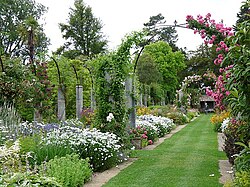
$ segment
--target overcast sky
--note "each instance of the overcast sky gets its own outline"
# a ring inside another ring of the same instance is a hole
[[[173,24],[175,19],[179,23],[185,23],[185,19],[188,14],[192,15],[195,17],[200,14],[205,16],[207,13],[211,13],[213,18],[218,22],[223,19],[224,24],[227,26],[231,26],[235,23],[237,18],[236,15],[239,12],[242,0],[84,0],[85,3],[91,7],[95,17],[100,18],[104,26],[102,31],[106,35],[109,42],[109,48],[114,49],[121,43],[121,39],[129,32],[141,30],[143,27],[143,23],[148,22],[150,17],[161,13],[165,18],[167,24]],[[67,22],[69,10],[70,7],[74,7],[74,0],[35,0],[49,8],[48,12],[46,13],[42,22],[45,23],[45,32],[50,39],[52,44],[49,49],[54,51],[64,43],[58,24]],[[202,43],[199,35],[194,35],[192,30],[178,28],[177,30],[179,38],[177,45],[182,48],[187,47],[188,50],[193,50]]]

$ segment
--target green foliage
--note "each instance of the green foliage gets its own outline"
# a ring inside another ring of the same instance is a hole
[[[69,42],[64,45],[64,47],[68,47],[73,46],[75,50],[79,51],[82,55],[84,55],[88,57],[92,57],[104,51],[107,44],[107,42],[102,34],[101,30],[103,26],[102,25],[100,20],[94,17],[91,7],[84,4],[83,0],[75,0],[74,4],[74,8],[71,9],[69,15],[69,20],[67,24],[60,23],[61,32],[63,33],[63,38],[64,38],[69,41]]]
[[[250,142],[246,145],[240,142],[236,142],[235,144],[239,145],[244,147],[244,148],[239,154],[235,160],[235,167],[236,171],[250,171]]]
[[[21,163],[21,158],[19,144],[18,140],[13,143],[8,143],[8,145],[6,144],[0,147],[0,176],[3,174],[16,172],[20,170],[23,170],[24,168]]]
[[[157,65],[157,67],[162,76],[163,80],[161,86],[162,84],[162,89],[163,89],[168,98],[167,99],[168,101],[172,101],[175,97],[175,91],[178,85],[178,72],[179,72],[185,67],[183,54],[180,52],[172,52],[172,50],[170,46],[166,43],[162,41],[161,41],[149,45],[145,47],[144,52],[145,53],[151,56],[151,57]]]
[[[57,100],[57,92],[58,86],[62,88],[65,99],[66,111],[66,118],[73,118],[75,117],[75,113],[76,91],[76,85],[80,83],[83,87],[83,94],[84,106],[86,107],[90,106],[90,97],[91,81],[89,72],[85,67],[84,69],[84,64],[82,61],[78,60],[70,60],[65,57],[61,56],[62,57],[54,57],[58,64],[60,73],[60,80],[61,82],[59,84],[59,78],[58,73],[55,62],[54,61],[50,61],[48,65],[48,74],[49,78],[53,85],[56,85],[54,89],[53,88],[52,99],[52,104],[50,104],[54,107],[54,111],[56,110]],[[73,66],[73,64],[75,68],[78,76],[78,81],[74,72]]]
[[[61,158],[56,157],[48,162],[46,164],[46,174],[51,177],[55,177],[58,180],[66,187],[79,187],[83,185],[83,183],[89,180],[92,174],[89,163],[88,164],[88,159],[82,160],[84,159],[79,159],[79,156],[75,154],[71,154],[73,155],[66,155],[65,157],[61,157]]]
[[[20,59],[14,58],[8,59],[10,58],[5,58],[3,64],[5,68],[5,72],[0,72],[0,95],[1,93],[0,102],[1,105],[5,100],[13,104],[23,120],[33,121],[34,107],[42,114],[48,118],[50,118],[52,113],[49,106],[50,104],[50,97],[52,86],[48,80],[47,71],[47,67],[46,63],[41,63],[37,62],[36,67],[37,76],[33,75],[29,66],[24,66]]]
[[[99,57],[100,58],[96,59],[94,64],[96,65],[95,72],[95,86],[97,107],[96,118],[96,127],[104,132],[112,132],[121,137],[126,137],[125,128],[126,126],[127,114],[124,97],[125,92],[125,88],[124,84],[130,70],[132,66],[130,64],[130,50],[132,46],[142,42],[143,33],[139,32],[134,32],[129,35],[124,39],[122,43],[116,51],[107,55]],[[106,117],[107,117],[110,112],[114,115],[114,120],[113,124],[107,121]]]
[[[214,46],[210,47],[206,45],[202,44],[194,51],[190,51],[189,53],[190,57],[185,61],[186,66],[187,67],[178,74],[180,77],[182,81],[185,77],[194,75],[194,74],[202,76],[203,75],[209,70],[213,72],[214,74],[218,76],[219,74],[219,69],[220,67],[211,62],[216,58],[216,47]]]
[[[15,186],[24,187],[28,186],[31,187],[45,187],[43,186],[50,187],[63,187],[55,178],[51,177],[43,176],[39,174],[35,174],[31,172],[27,172],[21,173],[22,172],[18,172],[16,173],[12,173],[6,174],[1,176],[0,185],[3,186]]]
[[[67,155],[73,153],[73,151],[69,146],[65,145],[66,146],[58,145],[54,145],[48,144],[50,145],[45,145],[41,144],[41,139],[40,135],[36,135],[32,136],[26,136],[22,138],[20,138],[20,150],[21,154],[25,154],[29,152],[32,152],[32,156],[28,159],[30,164],[33,166],[36,164],[40,165],[41,164],[45,161],[48,161],[55,158],[56,156],[58,157],[62,157]]]
[[[249,171],[244,171],[236,172],[235,176],[234,185],[236,187],[246,187],[250,186],[250,171],[248,170]]]
[[[248,128],[245,128],[246,123],[238,121],[234,123],[229,123],[229,124],[224,133],[225,133],[226,138],[225,143],[225,147],[224,151],[225,151],[230,163],[233,164],[236,157],[232,155],[236,155],[240,153],[240,152],[243,148],[239,145],[236,144],[236,142],[241,142],[245,143],[245,142],[249,141],[248,135],[249,137],[249,132]]]
[[[15,141],[19,136],[19,130],[18,126],[21,121],[20,117],[17,113],[16,109],[12,106],[14,105],[4,103],[3,106],[0,106],[0,130],[1,128],[0,137],[0,145],[4,144],[7,141]]]
[[[139,80],[142,84],[146,84],[149,85],[152,83],[157,83],[162,81],[162,76],[157,67],[157,65],[149,54],[143,53],[140,57],[138,61],[137,70],[137,75]]]
[[[245,0],[240,8],[240,12],[238,13],[237,14],[238,21],[237,19],[236,24],[236,28],[235,28],[237,31],[237,26],[241,23],[248,20],[249,18],[250,2],[249,0]]]
[[[227,81],[226,88],[231,91],[228,101],[231,108],[233,116],[238,116],[242,120],[247,122],[248,127],[250,127],[250,107],[249,109],[250,103],[250,65],[249,61],[250,55],[250,47],[249,43],[250,33],[250,19],[238,25],[238,30],[235,34],[235,36],[232,36],[229,40],[231,47],[226,57],[223,62],[224,64],[234,62],[233,68],[229,71],[232,75]]]
[[[1,27],[0,36],[1,40],[0,41],[0,58],[4,54],[11,56],[23,56],[27,57],[27,52],[28,48],[27,44],[28,36],[28,30],[30,27],[35,30],[35,35],[34,40],[36,48],[37,53],[46,51],[48,43],[48,39],[45,35],[41,26],[37,22],[41,17],[45,13],[46,9],[43,5],[36,2],[32,0],[1,0],[0,5],[0,23]]]
[[[171,119],[173,119],[174,123],[177,125],[183,125],[189,122],[189,120],[186,115],[180,112],[176,111],[176,112],[167,113],[166,116],[167,117]]]

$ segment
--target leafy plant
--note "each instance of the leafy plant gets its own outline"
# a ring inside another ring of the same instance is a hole
[[[241,172],[236,172],[235,176],[234,185],[237,187],[246,187],[250,186],[250,171],[239,171]]]
[[[10,173],[0,176],[1,177],[0,184],[2,186],[11,186],[28,187],[26,186],[33,187],[45,187],[43,186],[50,187],[64,187],[53,177],[43,176],[39,174],[30,172],[26,172],[22,173],[20,172],[16,172],[18,173]]]
[[[21,121],[21,120],[16,110],[13,105],[5,103],[1,106],[0,107],[0,128],[1,132],[0,133],[0,145],[7,141],[7,140],[14,141],[18,138],[19,134],[19,124]]]
[[[92,174],[92,172],[90,168],[90,164],[88,163],[88,159],[79,159],[79,155],[75,154],[70,154],[72,155],[67,155],[64,157],[56,157],[53,159],[46,163],[46,174],[51,177],[55,177],[59,181],[66,187],[79,187],[83,185],[83,183],[89,180]]]
[[[40,135],[36,134],[37,135],[30,136],[26,136],[22,138],[20,138],[20,150],[21,154],[25,154],[29,152],[32,152],[32,156],[28,159],[30,164],[33,166],[36,164],[40,165],[41,164],[45,161],[48,161],[54,158],[55,156],[60,157],[67,156],[65,155],[70,154],[74,152],[69,146],[65,145],[55,145],[51,144],[45,145],[47,144],[41,144],[41,139],[42,137]]]
[[[236,171],[250,171],[250,141],[247,146],[246,144],[245,146],[245,144],[240,142],[236,142],[235,144],[239,145],[245,148],[242,150],[241,151],[235,160],[235,166],[234,164]]]
[[[224,151],[225,151],[230,163],[233,164],[236,157],[234,156],[238,155],[243,148],[239,145],[236,144],[236,142],[244,142],[248,139],[246,135],[250,134],[247,128],[242,128],[245,126],[244,122],[235,120],[236,119],[231,119],[231,120],[226,129],[224,132],[225,136],[226,136],[225,145]]]

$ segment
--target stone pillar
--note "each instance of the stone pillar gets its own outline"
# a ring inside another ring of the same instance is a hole
[[[130,127],[134,128],[135,126],[136,113],[135,106],[135,100],[132,95],[133,93],[133,79],[130,77],[126,79],[125,84],[125,91],[126,103],[126,107],[129,111],[129,119]]]
[[[182,90],[179,90],[179,101],[181,102],[183,95],[183,94]]]
[[[65,121],[65,112],[66,114],[65,109],[65,99],[63,91],[63,90],[59,85],[58,92],[58,111],[57,116],[59,121]]]
[[[80,119],[81,118],[81,114],[83,107],[83,87],[79,85],[77,85],[76,88],[76,118]]]

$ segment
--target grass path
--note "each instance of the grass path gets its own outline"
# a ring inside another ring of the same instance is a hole
[[[174,135],[169,139],[167,139],[154,150],[136,150],[133,155],[139,158],[130,166],[123,170],[102,187],[213,187],[222,186],[219,182],[219,177],[220,177],[218,160],[227,158],[223,152],[218,151],[217,133],[214,132],[209,121],[211,115],[202,115],[190,123],[183,129]]]

